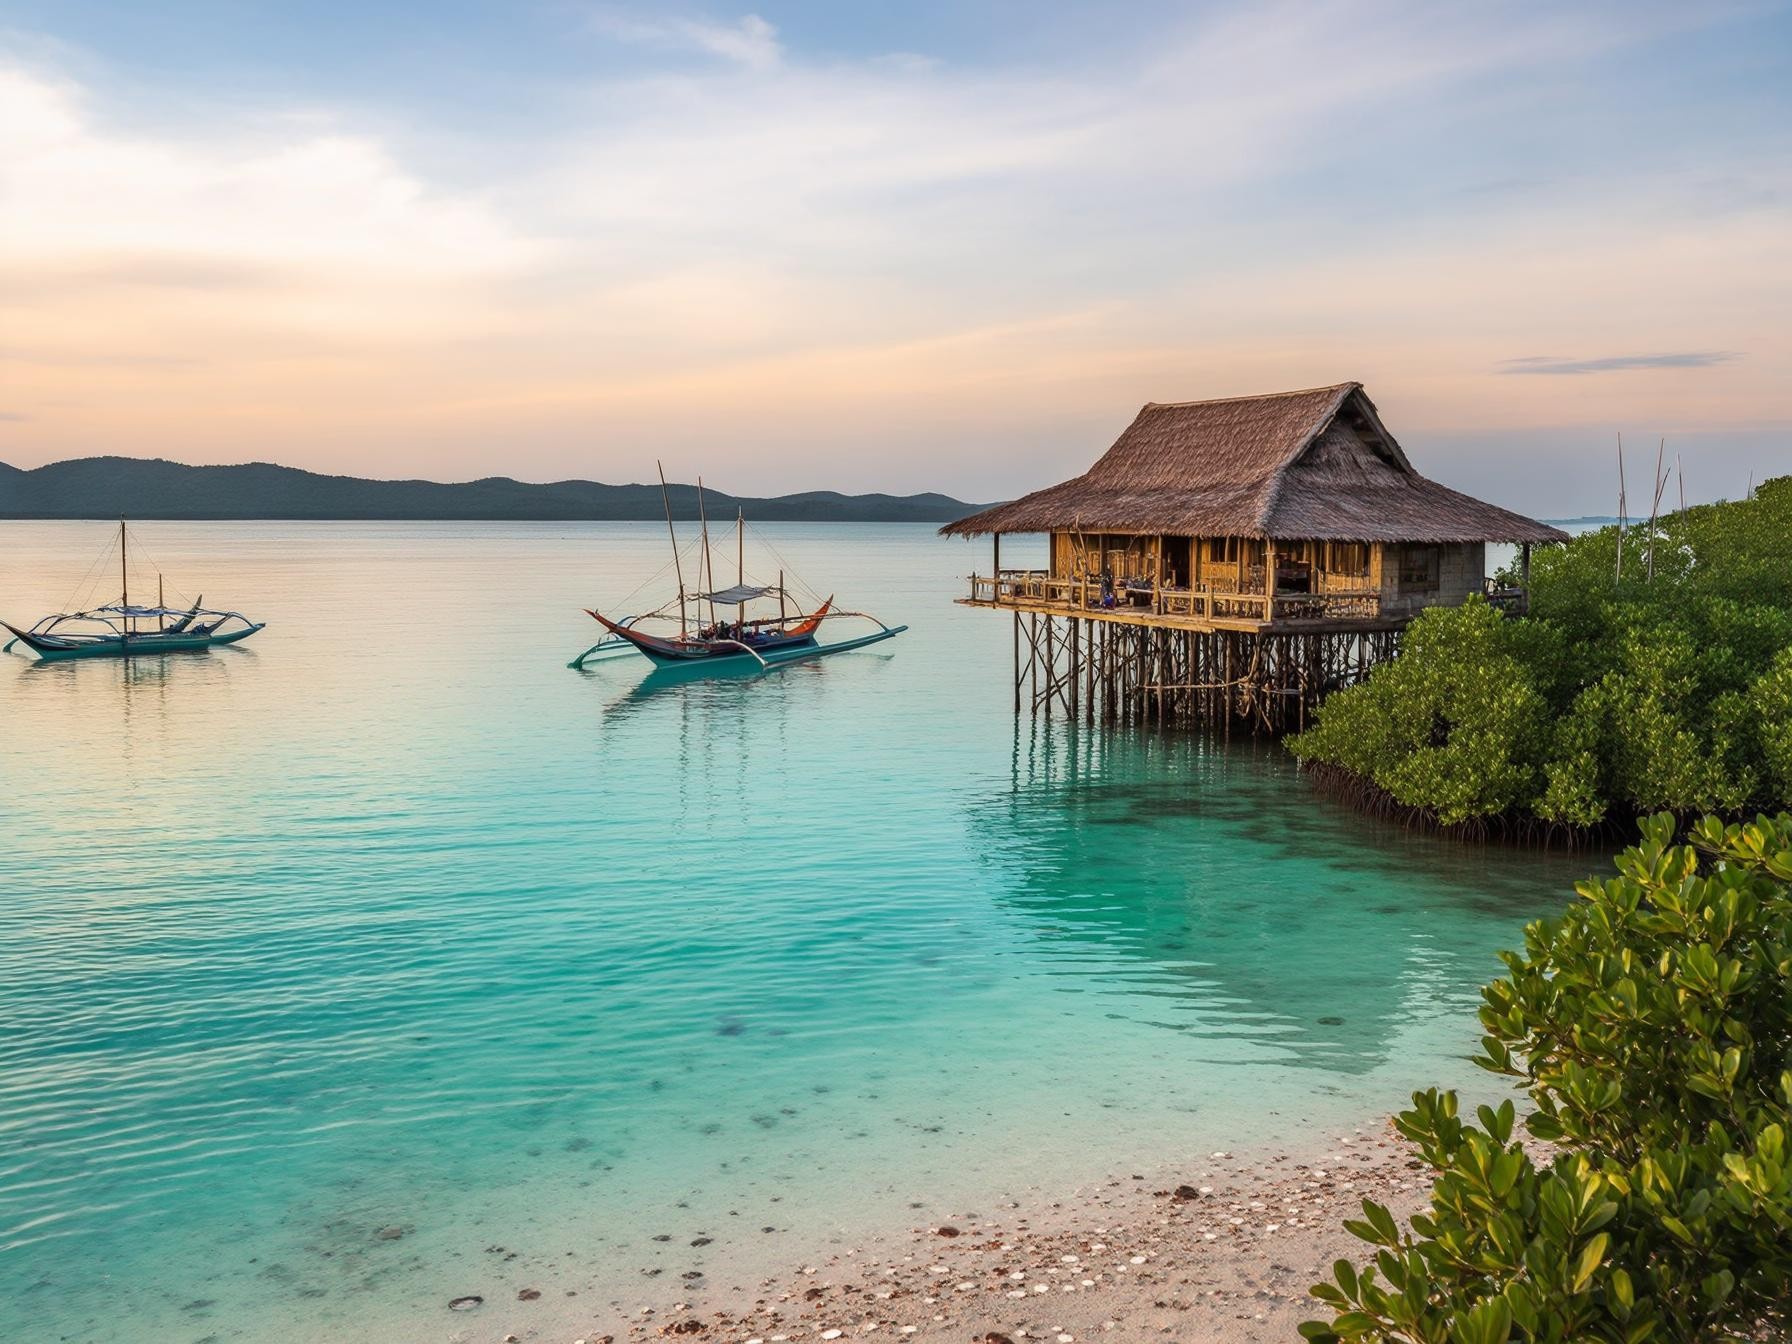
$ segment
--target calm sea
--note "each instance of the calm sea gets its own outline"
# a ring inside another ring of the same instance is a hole
[[[876,648],[759,677],[662,684],[639,659],[567,670],[597,631],[580,607],[622,600],[666,561],[663,530],[649,525],[142,524],[137,539],[184,594],[245,609],[269,628],[239,648],[157,661],[36,666],[16,654],[0,659],[0,1293],[11,1339],[122,1341],[440,1339],[467,1322],[445,1308],[460,1293],[508,1302],[521,1284],[606,1303],[675,1245],[669,1274],[776,1231],[794,1253],[842,1228],[1124,1170],[1128,1163],[1321,1131],[1396,1107],[1416,1085],[1470,1082],[1476,991],[1525,920],[1562,902],[1569,879],[1597,861],[1453,846],[1383,828],[1310,798],[1284,755],[1263,745],[1015,721],[1007,620],[950,602],[985,551],[914,527],[766,526],[780,555],[816,587],[912,631]],[[109,539],[106,524],[0,523],[0,615],[31,620],[67,599]]]

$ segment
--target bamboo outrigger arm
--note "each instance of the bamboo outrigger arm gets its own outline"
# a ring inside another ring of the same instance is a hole
[[[733,639],[715,639],[710,642],[717,645],[731,645],[751,655],[760,665],[761,669],[768,669],[772,664],[750,645],[742,641]]]
[[[570,669],[579,670],[595,655],[600,655],[612,652],[633,652],[633,646],[613,635],[606,636],[573,659],[568,665]],[[632,615],[620,619],[617,624],[631,627],[644,617],[640,615]]]

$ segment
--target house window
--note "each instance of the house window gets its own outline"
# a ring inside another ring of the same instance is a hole
[[[1235,537],[1217,538],[1210,542],[1211,557],[1216,563],[1233,564],[1238,563],[1240,551],[1240,539]]]
[[[1402,548],[1400,571],[1400,585],[1403,591],[1436,591],[1439,585],[1439,568],[1440,552],[1438,546],[1408,545]]]
[[[1364,542],[1330,542],[1326,568],[1333,577],[1366,579],[1369,573],[1369,548]]]

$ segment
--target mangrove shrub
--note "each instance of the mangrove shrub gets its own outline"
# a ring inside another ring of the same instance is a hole
[[[1605,529],[1538,553],[1533,566],[1530,616],[1506,619],[1478,598],[1459,608],[1426,610],[1406,630],[1401,655],[1324,703],[1313,728],[1289,741],[1302,759],[1341,768],[1447,825],[1507,814],[1581,827],[1661,809],[1688,815],[1785,806],[1792,797],[1792,477],[1764,482],[1751,500],[1695,508],[1666,518],[1655,528]]]
[[[1452,1344],[1587,1340],[1634,1344],[1787,1337],[1792,1292],[1792,921],[1792,815],[1729,826],[1707,817],[1692,829],[1690,846],[1674,844],[1674,819],[1664,814],[1643,821],[1641,843],[1618,857],[1616,878],[1582,882],[1572,909],[1526,928],[1524,952],[1503,954],[1508,974],[1483,989],[1483,1068],[1521,1080],[1535,1106],[1524,1125],[1551,1155],[1537,1157],[1517,1139],[1512,1102],[1461,1118],[1454,1092],[1423,1091],[1396,1122],[1436,1174],[1429,1206],[1403,1231],[1386,1208],[1367,1200],[1349,1230],[1376,1248],[1372,1263],[1336,1262],[1332,1279],[1311,1289],[1332,1317],[1302,1325],[1309,1340]]]

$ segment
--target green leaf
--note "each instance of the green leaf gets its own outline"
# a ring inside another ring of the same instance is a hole
[[[1618,1268],[1613,1270],[1609,1280],[1609,1291],[1613,1300],[1621,1309],[1626,1317],[1635,1303],[1634,1290],[1631,1278],[1624,1269]]]
[[[1600,1232],[1587,1241],[1576,1260],[1572,1281],[1573,1289],[1576,1293],[1583,1291],[1587,1283],[1603,1262],[1610,1240],[1609,1233]]]

